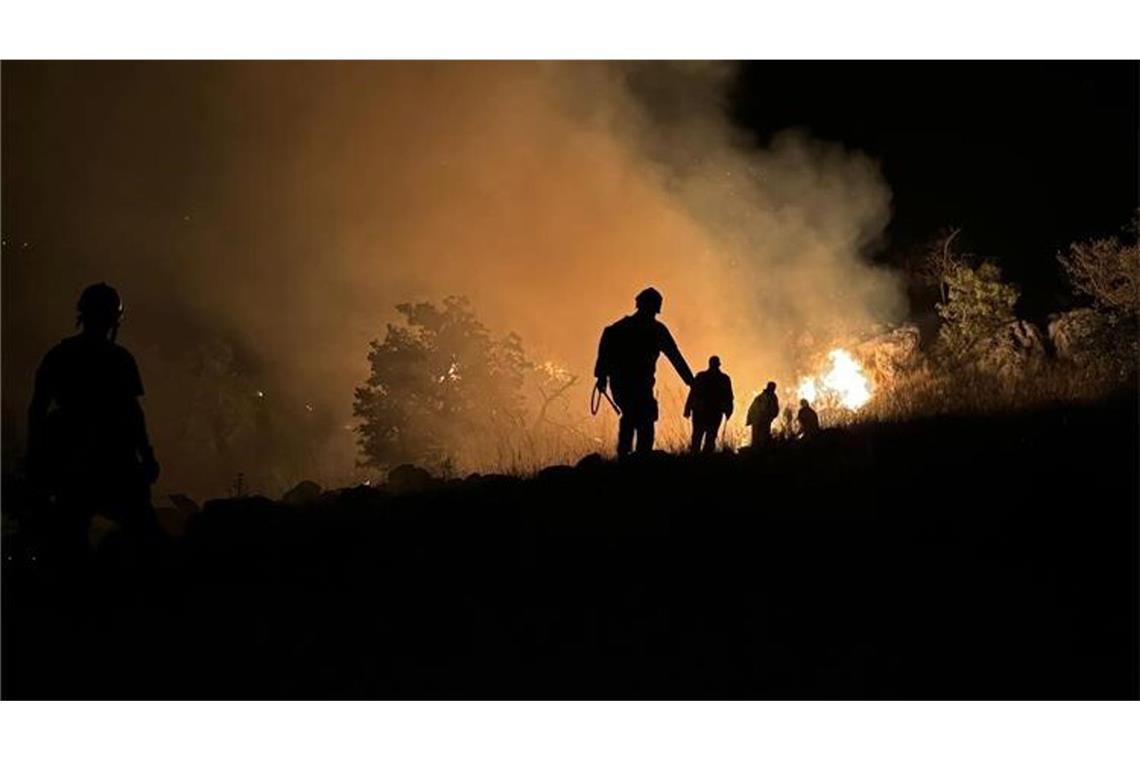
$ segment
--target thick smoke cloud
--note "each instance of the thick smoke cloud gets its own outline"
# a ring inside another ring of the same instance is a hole
[[[402,301],[465,294],[494,331],[516,330],[533,357],[554,359],[585,378],[577,390],[584,410],[599,329],[632,308],[633,293],[652,283],[666,295],[663,315],[695,369],[718,352],[743,397],[771,377],[788,383],[811,353],[874,324],[902,316],[901,294],[891,276],[868,265],[863,257],[890,219],[890,192],[871,158],[797,134],[782,134],[766,146],[755,145],[729,125],[723,101],[733,73],[728,66],[499,63],[291,63],[169,64],[5,64],[4,69],[3,366],[6,468],[15,458],[34,365],[44,350],[70,330],[75,296],[86,283],[104,278],[122,289],[129,308],[122,341],[136,352],[148,387],[147,403],[159,450],[178,451],[199,406],[269,404],[305,411],[313,421],[266,438],[254,452],[215,452],[214,460],[168,461],[165,488],[216,494],[240,470],[273,486],[308,473],[334,481],[352,475],[351,390],[367,375],[366,350]],[[662,398],[678,396],[680,383],[664,363],[659,372]],[[187,366],[226,383],[187,380]]]

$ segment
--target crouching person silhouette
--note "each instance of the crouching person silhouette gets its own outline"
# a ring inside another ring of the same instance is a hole
[[[88,533],[92,518],[98,513],[116,522],[135,546],[145,549],[153,548],[161,535],[150,497],[150,486],[158,479],[159,467],[148,437],[140,398],[144,391],[136,363],[130,352],[115,342],[123,313],[123,304],[116,290],[103,282],[85,288],[77,305],[79,334],[63,340],[46,354],[38,369],[29,414],[28,470],[31,480],[47,498],[39,520],[44,560],[62,566],[84,561],[88,552]]]
[[[797,413],[796,418],[799,427],[800,437],[804,440],[814,439],[819,434],[821,429],[818,414],[811,406],[807,399],[800,399],[800,407]]]
[[[693,375],[667,327],[655,317],[662,309],[663,298],[657,290],[651,287],[640,292],[635,299],[636,311],[605,328],[600,341],[595,371],[597,389],[604,394],[608,384],[613,390],[614,400],[621,411],[618,435],[617,455],[624,456],[632,451],[636,435],[636,451],[652,452],[654,440],[654,426],[658,416],[658,407],[654,392],[656,363],[661,352],[667,356],[686,385],[692,385]]]

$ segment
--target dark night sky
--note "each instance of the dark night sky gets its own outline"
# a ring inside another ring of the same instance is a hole
[[[945,226],[962,226],[965,246],[980,256],[994,258],[1024,287],[1023,308],[1034,317],[1065,302],[1053,256],[1074,240],[1117,234],[1138,206],[1138,106],[1140,66],[1133,62],[759,62],[746,65],[738,79],[732,104],[736,121],[762,140],[783,128],[799,128],[877,157],[894,194],[894,211],[884,256],[892,257],[920,246]]]

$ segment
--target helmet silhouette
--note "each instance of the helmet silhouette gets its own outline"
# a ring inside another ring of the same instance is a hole
[[[123,312],[123,303],[116,289],[104,282],[100,282],[89,286],[83,290],[77,305],[78,314],[78,322],[86,324],[111,326],[117,325]]]
[[[663,298],[659,291],[652,287],[648,287],[636,295],[635,302],[638,311],[647,310],[655,314],[660,312],[663,304]]]

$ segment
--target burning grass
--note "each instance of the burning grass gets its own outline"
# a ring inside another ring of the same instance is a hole
[[[828,353],[829,365],[821,374],[802,378],[797,385],[798,396],[813,405],[828,408],[840,408],[852,411],[857,411],[866,405],[872,396],[872,385],[866,374],[862,365],[845,349],[837,348]]]

